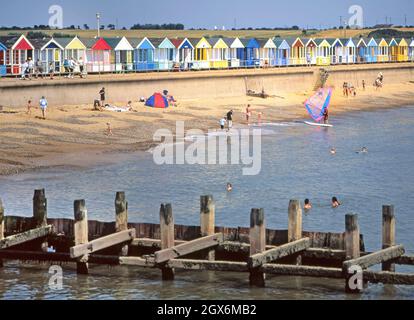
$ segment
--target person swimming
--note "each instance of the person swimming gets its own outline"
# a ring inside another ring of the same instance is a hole
[[[360,148],[362,149],[357,152],[357,153],[361,153],[365,154],[368,153],[368,149],[366,147],[362,147],[364,148]]]
[[[336,148],[331,148],[330,152],[332,155],[336,155],[337,151],[336,152]]]
[[[233,188],[232,184],[230,183],[228,183],[227,186],[227,192],[232,192]]]
[[[336,197],[333,197],[332,200],[332,206],[333,208],[337,208],[337,207],[341,206],[341,204]]]
[[[309,199],[305,199],[304,206],[305,211],[308,211],[312,209],[312,205]]]

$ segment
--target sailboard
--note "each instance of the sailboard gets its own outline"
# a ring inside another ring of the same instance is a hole
[[[320,88],[314,95],[305,101],[305,107],[309,114],[315,122],[311,122],[307,121],[304,123],[313,126],[330,127],[334,127],[332,125],[321,123],[324,118],[325,111],[329,108],[331,100],[333,90],[330,86],[325,88]]]

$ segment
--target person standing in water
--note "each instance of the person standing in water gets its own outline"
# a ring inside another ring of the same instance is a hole
[[[46,112],[48,105],[48,103],[45,97],[43,95],[39,102],[39,105],[42,112],[43,119],[45,120],[46,118]]]
[[[310,211],[312,209],[312,205],[309,199],[305,199],[304,206],[305,211]]]

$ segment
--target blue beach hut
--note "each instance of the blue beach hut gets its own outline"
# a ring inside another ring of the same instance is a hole
[[[286,40],[278,38],[274,38],[273,40],[275,44],[277,49],[276,54],[276,65],[279,66],[285,66],[289,65],[290,50],[290,46]]]
[[[134,53],[134,64],[135,70],[140,71],[151,71],[156,69],[155,56],[155,47],[148,38],[144,37],[146,38],[140,39],[131,39],[130,42],[133,46],[135,48]]]
[[[367,43],[367,56],[366,54],[367,60],[365,60],[369,63],[376,63],[378,60],[378,45],[377,41],[373,38],[370,38],[372,39],[366,41]]]
[[[367,44],[363,38],[360,38],[356,43],[356,62],[358,63],[362,63],[366,62],[367,48]]]
[[[151,42],[156,46],[155,53],[155,61],[157,62],[159,71],[160,70],[171,70],[173,67],[176,56],[176,46],[167,38],[163,38],[165,39],[157,39],[155,40],[151,39]],[[157,42],[156,44],[153,42]]]
[[[238,53],[242,53],[239,58],[241,62],[241,66],[252,67],[256,66],[260,66],[260,60],[259,53],[260,45],[258,41],[254,38],[250,38],[252,39],[241,39],[242,44],[244,45],[244,49],[241,51],[238,50]]]
[[[6,54],[7,50],[6,46],[1,43],[0,44],[0,76],[4,76],[7,74],[6,61]]]

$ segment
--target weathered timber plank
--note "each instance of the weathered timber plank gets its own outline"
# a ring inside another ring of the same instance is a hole
[[[193,253],[216,246],[223,242],[223,233],[219,233],[214,235],[205,237],[195,240],[176,246],[167,249],[161,250],[155,253],[155,260],[157,264],[163,263],[173,259],[177,258]]]
[[[241,272],[248,272],[249,270],[247,263],[243,262],[214,261],[201,260],[197,260],[181,259],[179,260],[175,259],[171,260],[167,263],[169,267],[177,269],[192,270],[199,270],[218,271]]]
[[[258,267],[262,265],[291,255],[305,250],[310,247],[310,238],[305,238],[271,249],[264,252],[256,254],[250,257],[248,263],[249,267],[254,268]]]
[[[269,264],[265,264],[260,268],[267,274],[281,275],[294,276],[321,277],[330,278],[334,278],[339,279],[343,278],[343,273],[341,269],[337,268],[331,268],[315,267],[305,266],[283,265]]]
[[[380,272],[364,271],[363,274],[363,280],[372,283],[392,284],[397,285],[414,285],[414,274],[408,274],[388,272]]]
[[[34,252],[28,251],[6,250],[0,250],[0,258],[7,260],[35,261],[51,262],[51,263],[55,262],[74,263],[78,262],[78,258],[71,258],[69,253],[56,253]],[[88,262],[94,264],[119,265],[119,256],[94,255],[90,255],[88,258]]]
[[[137,257],[120,257],[119,260],[119,264],[122,265],[140,267],[152,268],[156,266],[156,264],[153,257],[143,257],[145,258]]]
[[[398,258],[393,261],[397,264],[402,265],[414,265],[414,256],[402,256]]]
[[[53,229],[51,225],[47,225],[49,226],[42,227],[35,229],[34,229],[5,238],[1,240],[0,241],[0,249],[4,249],[8,248],[28,242],[40,238],[45,237],[52,233],[52,229]]]
[[[132,247],[143,247],[160,249],[161,247],[161,240],[155,239],[139,238],[137,238],[133,240],[130,245]],[[174,244],[177,246],[187,242],[189,241],[175,240]]]
[[[359,266],[363,269],[366,269],[372,266],[385,262],[401,257],[405,252],[405,248],[401,245],[395,246],[375,252],[359,258],[351,260],[345,261],[343,265],[344,270],[348,270],[351,266]]]
[[[136,233],[135,229],[131,229],[125,231],[119,232],[93,241],[70,248],[70,254],[72,258],[77,258],[91,253],[96,252],[101,250],[112,246],[130,241],[136,237]]]

